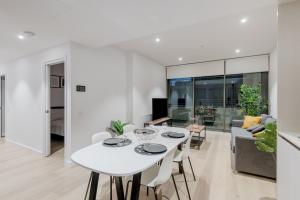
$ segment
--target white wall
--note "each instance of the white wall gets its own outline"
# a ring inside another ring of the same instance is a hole
[[[86,47],[76,44],[71,44],[72,66],[72,137],[72,142],[71,146],[72,152],[91,143],[91,138],[92,134],[105,130],[110,125],[110,121],[119,119],[123,121],[127,121],[126,117],[127,105],[127,54],[123,51],[108,47],[102,48],[98,50]],[[86,85],[86,92],[76,92],[76,85]]]
[[[278,52],[277,48],[275,48],[270,55],[270,61],[269,80],[269,111],[272,116],[277,119],[278,117],[277,113],[278,111],[278,100],[277,102],[278,94]]]
[[[300,132],[300,124],[299,122],[300,108],[299,104],[300,100],[300,91],[299,87],[300,73],[300,1],[296,1],[291,3],[285,4],[279,6],[279,21],[278,44],[278,126],[279,130],[284,131],[291,131]]]
[[[151,118],[152,108],[152,98],[157,97],[166,97],[166,77],[165,68],[161,65],[140,55],[133,53],[128,53],[124,51],[110,47],[106,47],[99,49],[93,49],[76,44],[72,44],[71,50],[72,60],[72,131],[72,152],[86,145],[90,144],[92,134],[104,130],[110,125],[110,121],[119,119],[128,122],[132,122],[138,126],[143,128],[143,123]],[[76,85],[86,85],[86,92],[83,93],[75,91]]]
[[[39,152],[43,152],[45,123],[45,87],[44,83],[45,75],[45,70],[42,64],[47,61],[65,57],[70,57],[69,50],[69,45],[62,45],[57,47],[46,50],[39,53],[15,60],[5,65],[6,83],[6,136],[7,140],[20,144]]]
[[[65,120],[71,125],[66,127],[70,134],[68,138],[70,142],[66,148],[70,151],[65,152],[65,159],[69,160],[71,153],[91,143],[91,138],[92,134],[103,131],[110,125],[110,121],[119,119],[127,122],[132,121],[141,127],[145,120],[151,117],[153,97],[166,97],[166,77],[165,68],[155,62],[140,55],[130,53],[111,47],[106,47],[99,49],[95,49],[87,47],[74,43],[70,43],[43,51],[33,55],[18,59],[5,65],[3,69],[0,68],[0,73],[6,73],[7,93],[7,139],[11,141],[27,147],[39,152],[43,152],[44,143],[45,121],[45,70],[43,66],[45,62],[59,58],[68,57],[67,63],[69,67],[65,67],[69,86],[66,100],[71,109],[67,111],[69,117]],[[86,85],[86,92],[76,92],[76,85]]]
[[[1,75],[5,74],[6,66],[4,63],[0,63],[0,73]]]
[[[143,127],[144,122],[148,121],[152,119],[152,98],[165,98],[167,93],[166,92],[166,68],[156,62],[138,54],[134,53],[132,56],[132,83],[131,81],[132,87],[132,119],[133,123],[139,127]]]

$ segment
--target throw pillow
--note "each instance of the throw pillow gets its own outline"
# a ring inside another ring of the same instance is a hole
[[[263,131],[265,129],[264,125],[259,125],[259,126],[255,128],[255,129],[251,131],[253,134]]]
[[[253,125],[248,128],[247,127],[247,131],[251,132],[255,129],[261,125],[259,124],[255,124],[257,125]]]
[[[272,116],[271,115],[263,114],[260,116],[262,117],[261,124],[263,124],[263,126],[268,118],[272,118]]]
[[[256,117],[252,116],[245,116],[244,121],[242,128],[246,129],[250,127],[251,126],[258,124],[261,122],[261,118],[260,116]]]
[[[277,121],[273,118],[270,117],[265,120],[264,125],[266,125],[270,123],[274,123]]]

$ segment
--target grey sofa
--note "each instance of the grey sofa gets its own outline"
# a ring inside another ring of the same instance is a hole
[[[245,129],[241,128],[244,120],[232,120],[231,137],[231,166],[234,171],[243,172],[275,179],[276,177],[276,163],[273,157],[270,153],[260,152],[262,151],[257,150],[255,143],[255,137],[253,137],[251,132],[249,132]],[[276,120],[270,117],[271,118],[263,122],[266,123],[274,122]]]

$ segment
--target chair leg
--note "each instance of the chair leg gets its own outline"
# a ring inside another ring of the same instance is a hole
[[[92,173],[90,173],[89,181],[88,184],[85,195],[84,200],[86,200],[89,188],[90,188],[91,181],[92,175]]]
[[[189,156],[188,155],[188,159],[191,169],[193,176],[195,182],[196,180],[196,179],[192,165],[191,161]]]
[[[110,200],[112,200],[112,190],[113,178],[114,177],[110,176]]]
[[[133,181],[129,180],[126,185],[125,199],[126,200],[127,200],[128,191],[129,187],[129,183]]]
[[[152,188],[154,192],[155,198],[155,200],[159,200],[158,199],[156,192],[155,193],[156,188],[154,188],[156,187]]]
[[[149,194],[149,187],[147,187],[147,197]]]
[[[189,200],[191,200],[191,198],[189,190],[187,181],[184,169],[182,166],[183,172],[183,174],[185,182],[186,187],[188,194]]]
[[[171,174],[172,178],[175,189],[178,199],[179,200],[180,200],[180,198],[177,187],[174,177],[173,173],[172,176]]]

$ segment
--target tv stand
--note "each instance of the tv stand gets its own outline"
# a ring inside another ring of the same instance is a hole
[[[152,121],[146,122],[144,124],[145,128],[146,126],[155,125],[160,125],[166,122],[169,123],[170,123],[171,127],[172,125],[172,119],[168,117],[162,117],[164,118],[160,118]]]

